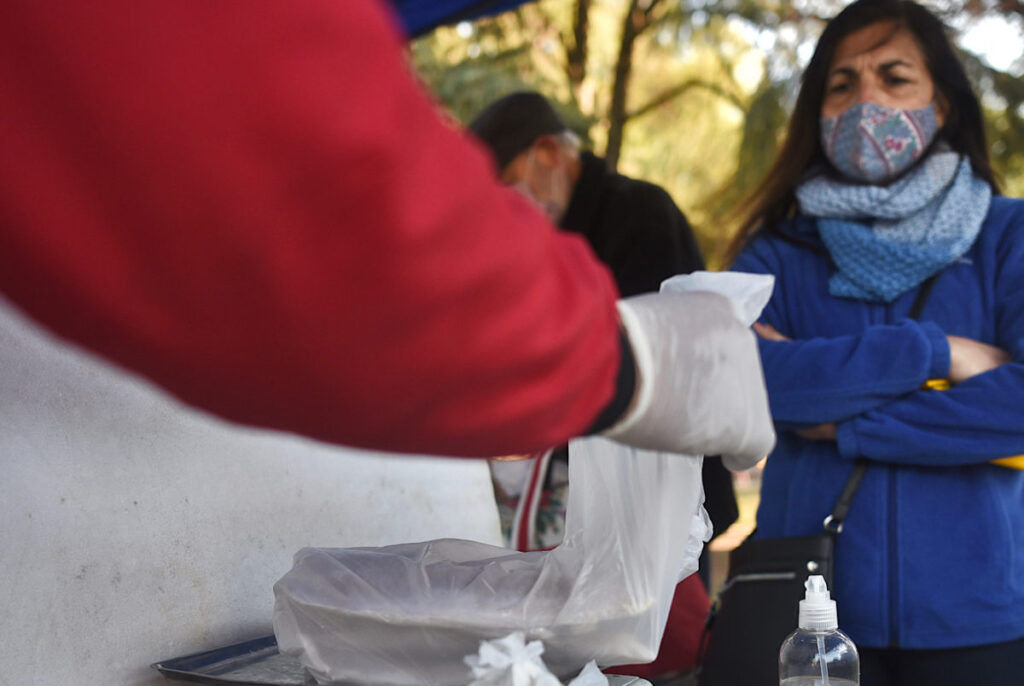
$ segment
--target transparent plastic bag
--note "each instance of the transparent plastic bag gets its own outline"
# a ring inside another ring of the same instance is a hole
[[[573,676],[591,659],[602,665],[644,663],[656,657],[676,584],[694,571],[711,526],[702,507],[701,458],[635,449],[594,436],[570,443],[570,490],[563,543],[550,551],[523,553],[470,541],[447,539],[374,548],[304,549],[296,554],[293,568],[275,586],[274,628],[280,651],[298,657],[318,681],[397,685],[462,686],[474,678],[462,658],[477,652],[480,641],[497,639],[516,631],[545,643],[544,662],[559,677]],[[729,296],[729,284],[749,286],[750,280],[730,278],[701,287],[709,291],[721,284]],[[763,393],[763,379],[750,379],[752,391]],[[770,279],[752,291],[760,296],[772,287]],[[687,431],[685,418],[680,418],[681,431]]]

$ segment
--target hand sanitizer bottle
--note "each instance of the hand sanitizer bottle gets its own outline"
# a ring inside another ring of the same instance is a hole
[[[859,659],[855,645],[844,633],[838,630],[836,603],[831,598],[824,579],[821,575],[811,575],[805,583],[805,598],[799,602],[799,628],[783,642],[779,655],[779,674],[781,686],[859,686]]]

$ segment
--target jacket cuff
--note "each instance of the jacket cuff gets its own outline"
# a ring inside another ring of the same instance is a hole
[[[948,378],[950,372],[951,360],[949,344],[944,332],[935,322],[919,322],[921,329],[930,345],[932,353],[928,374],[928,379],[943,379]]]
[[[839,453],[841,457],[851,459],[862,457],[858,445],[857,437],[854,429],[854,425],[856,418],[836,423],[836,440]]]
[[[614,394],[611,400],[599,414],[591,426],[587,429],[586,435],[599,433],[616,424],[626,413],[632,403],[636,389],[637,381],[636,363],[631,345],[625,331],[620,327],[619,333],[620,339],[620,361]]]

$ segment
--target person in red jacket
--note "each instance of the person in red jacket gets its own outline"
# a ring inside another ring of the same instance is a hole
[[[264,0],[239,5],[192,0],[170,3],[107,0],[53,4],[14,0],[0,9],[0,290],[8,301],[62,336],[154,381],[184,401],[233,421],[295,432],[337,443],[387,450],[473,456],[532,451],[608,427],[621,441],[687,452],[703,452],[678,441],[689,375],[670,367],[678,337],[684,337],[690,299],[657,296],[618,303],[614,282],[579,237],[559,234],[529,204],[496,182],[484,152],[444,121],[405,63],[401,35],[384,4],[373,0],[313,0],[297,6]],[[703,300],[722,313],[711,327],[736,375],[761,374],[751,333],[730,322],[723,303]],[[755,399],[735,411],[758,431],[728,446],[749,462],[768,451],[773,438],[765,407]]]

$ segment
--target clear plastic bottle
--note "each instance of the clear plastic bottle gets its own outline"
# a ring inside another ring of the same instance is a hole
[[[811,575],[805,583],[805,598],[799,602],[799,628],[783,641],[779,655],[779,670],[780,686],[858,686],[860,669],[858,653],[854,644],[838,627],[836,604],[830,597],[824,578],[819,575]]]

